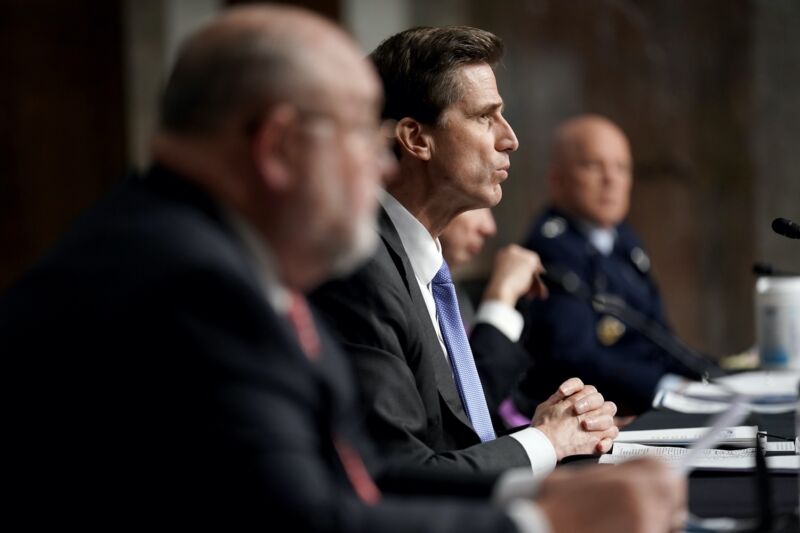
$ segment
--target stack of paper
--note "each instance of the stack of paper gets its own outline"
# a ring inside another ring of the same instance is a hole
[[[755,371],[736,374],[716,379],[716,383],[729,390],[752,398],[758,402],[768,402],[777,403],[797,400],[798,384],[800,380],[800,370],[784,370],[780,371]],[[707,394],[708,387],[713,387],[713,384],[704,384],[696,382],[688,390],[688,394],[698,393],[702,396]],[[731,392],[725,393],[720,394],[729,396]],[[695,389],[699,384],[699,388]]]
[[[718,470],[749,470],[755,468],[755,447],[737,450],[727,450],[707,449],[701,450],[699,454],[691,459],[687,466],[691,469]],[[600,464],[618,464],[637,457],[648,456],[654,456],[676,466],[681,464],[691,451],[685,448],[662,446],[650,446],[620,442],[616,441],[612,453],[601,456]],[[800,456],[794,455],[783,455],[766,457],[767,466],[770,470],[792,472],[800,470]]]
[[[678,385],[657,392],[653,402],[655,408],[661,407],[684,413],[717,413],[725,410],[734,394],[743,394],[748,409],[753,412],[764,413],[776,413],[791,412],[796,408],[798,383],[800,383],[800,371],[758,371],[741,373],[717,379],[715,383],[708,383],[685,381]]]
[[[651,430],[621,431],[615,440],[614,449],[621,443],[632,443],[650,445],[677,446],[688,446],[693,444],[703,436],[710,429],[706,427],[696,427],[694,428],[686,428]],[[758,426],[734,426],[720,429],[714,437],[714,441],[723,446],[740,447],[745,448],[754,446],[757,435]]]

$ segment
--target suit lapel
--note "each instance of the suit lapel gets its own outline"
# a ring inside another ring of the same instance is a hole
[[[424,347],[433,366],[438,390],[440,394],[454,415],[463,423],[472,430],[472,426],[465,412],[455,384],[453,375],[449,363],[442,353],[438,337],[429,317],[428,308],[420,291],[419,285],[399,235],[385,210],[381,207],[379,215],[379,231],[393,261],[401,276],[408,292],[415,313],[422,329],[422,338]]]

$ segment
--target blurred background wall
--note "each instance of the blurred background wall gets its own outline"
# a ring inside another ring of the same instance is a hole
[[[323,13],[349,28],[367,51],[390,34],[414,25],[467,24],[489,29],[504,38],[508,53],[496,73],[509,118],[520,140],[502,202],[495,210],[500,233],[474,267],[460,274],[471,279],[485,275],[494,248],[523,238],[531,217],[546,203],[545,175],[550,135],[555,125],[573,113],[599,112],[618,122],[631,139],[636,165],[631,221],[646,241],[674,327],[695,348],[716,355],[743,350],[753,343],[752,263],[759,260],[787,270],[800,270],[800,243],[775,236],[768,225],[775,216],[800,219],[800,1],[792,0],[448,0],[307,0],[291,2]],[[181,37],[232,0],[0,0],[0,234],[0,291],[7,286],[45,250],[77,215],[128,171],[147,165],[147,140],[153,127],[156,98]]]

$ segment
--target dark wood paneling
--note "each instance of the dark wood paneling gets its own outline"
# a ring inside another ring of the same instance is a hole
[[[752,292],[754,280],[750,270],[755,257],[754,212],[755,179],[751,149],[753,129],[758,122],[753,94],[754,78],[752,59],[755,3],[744,0],[623,0],[539,1],[509,0],[503,9],[494,9],[490,3],[470,1],[472,21],[504,37],[508,52],[499,76],[510,122],[517,128],[521,146],[512,159],[512,178],[505,186],[506,198],[495,211],[500,225],[517,227],[513,234],[523,235],[529,221],[519,213],[536,210],[546,202],[544,163],[532,164],[534,152],[546,160],[546,150],[525,140],[544,140],[558,121],[578,112],[600,112],[620,124],[630,138],[636,161],[631,221],[647,242],[673,325],[692,346],[716,355],[743,350],[753,342]],[[539,89],[555,82],[565,84],[564,94]],[[569,73],[568,77],[549,79],[547,73]],[[529,96],[547,94],[547,100]]]
[[[119,2],[106,0],[6,0],[0,4],[0,97],[3,103],[0,123],[0,246],[0,289],[5,287],[34,261],[64,230],[77,214],[110,187],[125,169],[125,158],[122,40]]]

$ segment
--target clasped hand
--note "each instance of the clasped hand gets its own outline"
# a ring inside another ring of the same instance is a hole
[[[531,425],[544,433],[553,445],[559,461],[568,455],[600,453],[605,453],[610,449],[619,431],[614,422],[617,406],[612,402],[606,401],[594,386],[586,385],[578,378],[571,378],[562,384],[553,395],[537,407]]]

